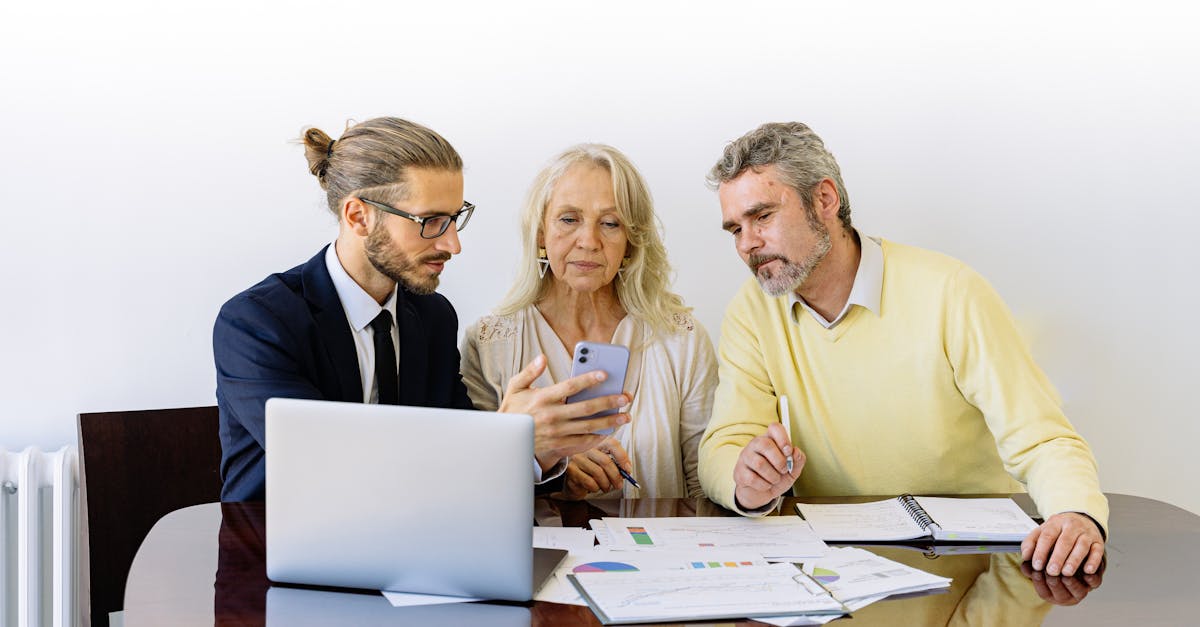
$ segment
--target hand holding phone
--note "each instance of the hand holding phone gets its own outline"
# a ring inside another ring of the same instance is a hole
[[[568,403],[605,396],[622,394],[630,352],[625,346],[603,343],[582,341],[575,344],[571,376],[575,377],[592,371],[603,370],[609,376],[604,381],[567,398]],[[585,419],[618,413],[619,409],[613,408],[579,419]],[[613,428],[599,430],[597,434],[607,435],[613,433]]]

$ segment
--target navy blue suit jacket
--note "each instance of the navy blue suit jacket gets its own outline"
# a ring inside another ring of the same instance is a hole
[[[213,339],[222,450],[222,501],[263,500],[265,496],[264,407],[267,399],[274,397],[362,402],[363,395],[355,345],[348,322],[325,263],[325,248],[309,261],[286,272],[274,274],[223,304],[214,326]],[[456,311],[441,294],[416,295],[400,289],[397,301],[397,321],[400,339],[399,348],[400,405],[473,408],[459,373]]]

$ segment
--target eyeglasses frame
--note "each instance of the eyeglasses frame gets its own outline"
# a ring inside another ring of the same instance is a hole
[[[466,227],[475,208],[474,204],[464,201],[462,208],[454,214],[437,214],[426,216],[418,216],[383,203],[371,200],[360,196],[359,200],[388,213],[413,221],[421,227],[420,236],[424,239],[436,239],[444,234],[449,228],[449,224],[454,224],[457,231],[461,232]],[[438,232],[432,235],[426,235],[426,222],[437,218],[449,218]],[[459,218],[463,214],[467,214],[460,225]]]

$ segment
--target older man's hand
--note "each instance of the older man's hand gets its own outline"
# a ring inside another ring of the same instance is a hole
[[[734,468],[735,498],[739,506],[747,510],[753,510],[764,506],[791,489],[803,469],[806,458],[803,452],[793,446],[781,424],[770,424],[766,433],[751,440],[740,454]],[[789,473],[787,469],[787,456],[793,457],[793,470]]]
[[[1021,548],[1022,559],[1030,562],[1034,571],[1044,571],[1047,575],[1071,577],[1081,568],[1085,574],[1094,574],[1099,570],[1104,554],[1104,539],[1099,529],[1092,519],[1080,513],[1065,512],[1051,516],[1041,525],[1029,533],[1022,543]]]

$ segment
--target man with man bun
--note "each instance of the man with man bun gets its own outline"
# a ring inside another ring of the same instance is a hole
[[[265,496],[264,403],[274,397],[462,408],[472,407],[459,373],[456,313],[447,299],[435,291],[446,263],[462,250],[458,232],[467,225],[475,206],[463,200],[462,158],[444,138],[426,127],[398,118],[384,116],[349,127],[336,142],[320,129],[309,128],[302,137],[310,172],[317,177],[330,209],[338,218],[338,238],[308,261],[285,272],[272,275],[228,301],[220,310],[213,333],[222,452],[222,501],[262,500]],[[546,367],[541,355],[511,380],[500,411],[531,414],[535,420],[535,482],[561,475],[568,456],[589,449],[604,438],[591,432],[629,422],[626,414],[574,420],[629,403],[624,394],[564,405],[563,399],[598,382],[595,374],[584,375],[536,390],[530,386]]]

